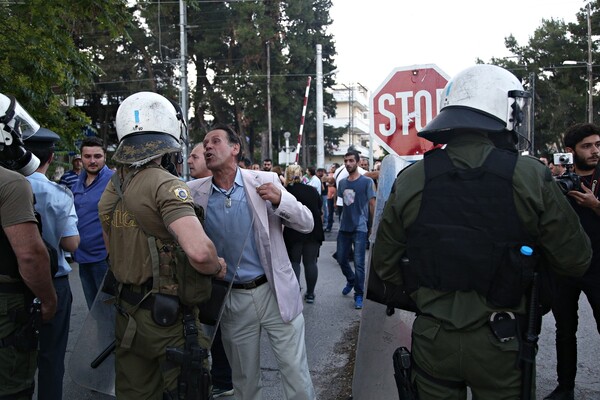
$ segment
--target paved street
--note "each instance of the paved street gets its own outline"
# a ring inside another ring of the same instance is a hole
[[[335,230],[325,235],[327,240],[322,246],[319,259],[319,277],[316,290],[316,300],[314,304],[306,304],[304,311],[306,323],[306,337],[309,364],[316,389],[320,400],[347,400],[351,376],[348,372],[348,364],[353,360],[358,326],[360,321],[361,311],[354,310],[352,296],[341,296],[341,290],[344,285],[344,280],[337,264],[331,256],[335,251],[335,240],[336,234]],[[587,300],[583,297],[580,304],[579,355],[579,367],[577,382],[576,398],[580,400],[600,399],[600,367],[597,361],[597,354],[600,347],[600,341]],[[555,385],[554,329],[552,315],[545,316],[538,355],[538,400],[551,391]],[[263,336],[261,359],[265,400],[282,400],[283,396],[280,386],[277,364],[269,348],[267,338]],[[74,297],[72,319],[67,358],[67,364],[71,357],[82,356],[71,352],[87,313],[76,265],[70,279]],[[64,383],[65,390],[64,399],[69,400],[81,399],[108,400],[114,397],[90,391],[75,384],[67,372]],[[391,354],[375,354],[366,355],[381,366],[381,373],[387,376],[384,382],[392,382]],[[376,398],[371,396],[355,396],[355,400],[392,400],[397,398],[397,393],[392,385],[387,383],[385,393]],[[360,376],[355,376],[354,385],[365,387],[367,394],[373,382],[360,382]],[[408,313],[398,312],[409,326],[413,316]]]

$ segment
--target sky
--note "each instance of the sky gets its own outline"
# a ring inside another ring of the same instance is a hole
[[[371,92],[375,91],[395,68],[415,65],[434,64],[451,77],[462,70],[475,64],[478,57],[487,62],[493,57],[511,56],[504,44],[504,38],[512,34],[522,46],[527,45],[529,38],[541,24],[543,19],[561,19],[567,22],[575,22],[577,12],[588,4],[582,0],[359,0],[332,0],[333,4],[330,14],[333,21],[330,31],[334,37],[337,53],[335,60],[337,68],[336,83],[359,83],[367,87]]]

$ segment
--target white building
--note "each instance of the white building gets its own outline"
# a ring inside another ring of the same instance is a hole
[[[333,93],[336,104],[336,113],[335,117],[327,117],[323,123],[336,128],[346,128],[346,132],[340,141],[338,147],[334,150],[332,155],[326,155],[325,160],[326,165],[335,162],[343,164],[343,157],[351,145],[360,152],[362,156],[370,158],[372,150],[374,159],[382,157],[383,153],[382,149],[375,143],[371,143],[369,131],[369,114],[370,94],[368,89],[359,83],[349,84],[341,84],[333,87]]]

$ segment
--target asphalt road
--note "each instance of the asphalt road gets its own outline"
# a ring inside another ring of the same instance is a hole
[[[309,365],[319,400],[347,400],[350,390],[358,327],[362,312],[354,309],[352,295],[342,297],[341,290],[345,283],[338,265],[331,255],[335,252],[336,222],[333,232],[327,233],[319,257],[319,277],[316,289],[316,299],[314,304],[305,304],[304,313],[306,324],[306,339]],[[600,399],[600,367],[597,361],[600,339],[587,299],[583,295],[580,304],[580,325],[578,333],[579,346],[578,351],[579,359],[576,394],[578,400]],[[544,318],[537,359],[537,374],[538,400],[551,391],[555,385],[554,326],[552,315],[548,314]],[[87,314],[87,310],[78,275],[77,265],[73,264],[74,269],[70,278],[74,299],[66,360],[67,366],[71,358],[82,356],[73,352],[73,347]],[[283,400],[278,367],[264,334],[261,346],[261,365],[265,400]],[[64,400],[107,400],[113,397],[83,388],[74,383],[67,371],[64,381]],[[380,363],[384,374],[391,376],[391,354],[375,354],[371,356]],[[386,394],[377,399],[371,396],[354,400],[397,400],[397,393],[392,386]],[[362,382],[360,376],[354,376],[355,384],[370,386],[371,382]],[[404,316],[409,326],[411,315],[407,312]]]
[[[335,232],[326,234],[328,239],[321,248],[319,260],[319,279],[315,290],[316,298],[314,304],[305,304],[304,313],[306,324],[306,339],[308,360],[315,387],[320,400],[333,400],[338,398],[338,393],[349,392],[351,383],[348,379],[347,367],[352,359],[350,352],[353,351],[361,313],[359,310],[355,310],[352,295],[342,297],[341,290],[345,284],[345,279],[332,255],[335,251]],[[71,378],[68,371],[68,363],[72,357],[79,357],[83,355],[73,353],[73,348],[88,312],[81,287],[77,264],[73,264],[73,271],[69,277],[74,299],[72,310],[71,326],[66,358],[67,370],[64,380],[64,400],[83,400],[87,399],[106,400],[115,398],[78,386]],[[264,334],[261,345],[261,367],[265,400],[283,400],[277,363]],[[306,287],[303,279],[302,286]]]

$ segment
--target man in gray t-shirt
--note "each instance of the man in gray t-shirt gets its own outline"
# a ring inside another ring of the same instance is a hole
[[[342,200],[344,209],[341,216],[340,225],[337,241],[337,260],[347,281],[346,285],[342,291],[342,295],[347,295],[354,288],[354,300],[356,309],[362,309],[364,291],[366,242],[368,237],[368,225],[369,217],[373,215],[375,204],[375,195],[374,183],[371,178],[361,175],[358,168],[360,157],[358,152],[350,151],[344,155],[344,164],[349,176],[340,180],[337,190],[338,201]],[[352,246],[354,244],[354,272],[350,266],[349,259]]]

